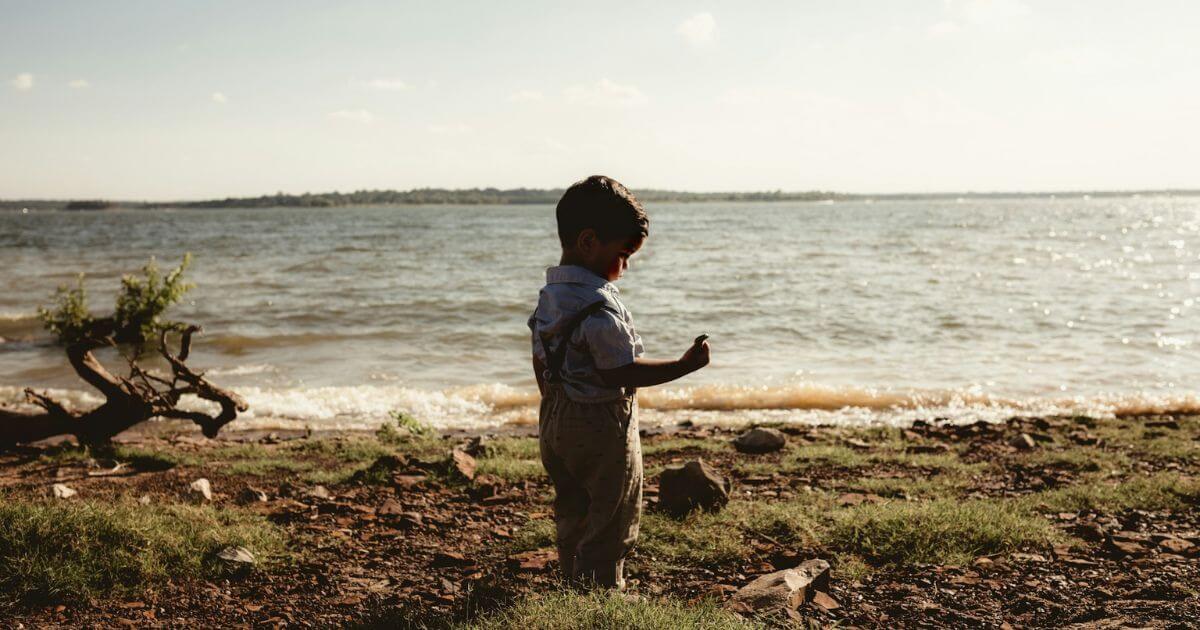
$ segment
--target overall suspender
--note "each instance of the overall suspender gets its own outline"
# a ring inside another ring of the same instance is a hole
[[[606,301],[602,299],[587,306],[574,315],[561,330],[561,339],[557,346],[552,351],[548,342],[549,334],[541,334],[540,338],[547,361],[546,369],[543,374],[545,381],[549,383],[561,381],[561,370],[564,362],[569,341],[576,328],[588,317],[607,307]]]

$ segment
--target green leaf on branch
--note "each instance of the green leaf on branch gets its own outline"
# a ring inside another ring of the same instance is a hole
[[[38,312],[46,328],[57,337],[60,342],[67,345],[89,339],[99,341],[111,334],[116,342],[140,345],[157,336],[160,331],[181,329],[184,325],[162,318],[167,309],[179,301],[195,285],[184,280],[183,275],[191,261],[191,254],[185,254],[180,264],[164,275],[153,257],[142,269],[142,275],[128,274],[122,277],[114,313],[108,318],[98,318],[89,313],[83,273],[79,277],[75,287],[59,286],[53,306],[40,308]]]

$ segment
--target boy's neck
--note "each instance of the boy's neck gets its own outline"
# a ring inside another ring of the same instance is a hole
[[[563,266],[569,265],[581,267],[602,278],[605,278],[603,273],[592,268],[577,252],[571,251],[564,251],[559,264]]]

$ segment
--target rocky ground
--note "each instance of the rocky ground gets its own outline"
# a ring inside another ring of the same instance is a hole
[[[1194,627],[1200,608],[1200,417],[1084,418],[1016,418],[1003,425],[918,423],[908,430],[778,426],[787,443],[770,453],[744,454],[731,443],[742,430],[686,426],[644,432],[648,504],[639,545],[627,568],[634,606],[706,602],[709,627],[728,625],[884,627]],[[113,536],[115,547],[137,538],[137,510],[199,504],[266,529],[251,538],[216,541],[191,573],[129,574],[54,587],[55,574],[36,563],[69,565],[83,542],[56,530],[59,542],[33,559],[22,556],[25,543],[0,536],[0,560],[23,568],[1,585],[9,596],[0,609],[8,627],[160,626],[173,627],[303,626],[428,627],[541,623],[530,607],[540,593],[562,593],[551,548],[550,489],[538,463],[536,439],[528,436],[479,437],[426,435],[412,422],[376,435],[267,435],[231,432],[211,442],[169,425],[127,437],[113,448],[87,451],[68,445],[40,445],[0,454],[0,509],[3,518],[27,518],[20,509],[51,510],[50,527],[67,528],[71,510],[122,510],[133,515],[132,534]],[[680,518],[668,514],[658,485],[662,470],[699,458],[729,482],[728,504]],[[736,605],[738,591],[757,577],[814,559],[830,563],[829,585],[810,590],[783,611]],[[214,557],[238,548],[251,554],[253,565]],[[211,499],[194,482],[208,479]]]

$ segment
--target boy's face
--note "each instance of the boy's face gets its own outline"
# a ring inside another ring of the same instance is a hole
[[[586,244],[581,242],[582,255],[584,264],[588,269],[610,282],[618,280],[629,266],[629,259],[643,246],[644,238],[637,236],[625,239],[615,239],[611,241],[602,241],[593,234]]]

